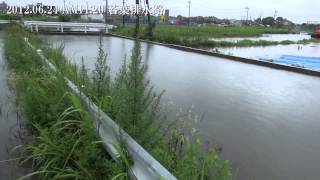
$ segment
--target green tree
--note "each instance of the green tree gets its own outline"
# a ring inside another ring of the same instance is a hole
[[[275,19],[272,17],[267,17],[262,19],[262,24],[266,26],[274,26],[275,24]]]

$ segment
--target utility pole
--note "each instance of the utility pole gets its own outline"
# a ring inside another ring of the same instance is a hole
[[[145,1],[147,5],[148,10],[147,14],[148,20],[148,24],[151,25],[151,18],[149,10],[150,6],[149,5],[149,0],[145,0]]]
[[[260,18],[259,16],[260,22],[258,23],[262,24],[262,19],[263,13],[260,13]]]
[[[275,10],[274,13],[274,21],[276,19],[278,12],[278,10]]]
[[[245,7],[246,13],[246,24],[248,25],[249,11],[250,10],[249,7]]]
[[[188,5],[189,11],[189,15],[188,22],[188,26],[190,26],[190,22],[191,12],[191,1],[188,1],[189,7]]]
[[[134,33],[134,37],[138,37],[137,36],[139,32],[139,22],[140,24],[139,16],[140,14],[139,13],[140,7],[139,2],[140,4],[139,0],[136,0],[136,24]]]
[[[123,24],[124,27],[125,25],[125,12],[126,14],[125,9],[125,0],[123,0],[123,8],[122,6],[124,13],[122,18]]]
[[[105,10],[106,10],[105,18],[105,22],[107,25],[107,21],[108,11],[108,0],[106,0],[106,6]]]
[[[65,0],[63,0],[64,5],[63,10],[63,15],[65,12],[66,8],[65,4]]]
[[[88,2],[86,0],[86,4],[87,6],[86,7],[87,11],[86,9],[87,20],[89,20],[89,9],[88,11],[89,7]]]

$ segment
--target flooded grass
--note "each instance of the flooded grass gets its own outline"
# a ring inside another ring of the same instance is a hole
[[[288,41],[279,42],[267,41],[257,41],[257,42],[245,40],[237,42],[217,41],[210,40],[210,38],[233,37],[255,37],[260,36],[263,34],[285,34],[291,32],[287,29],[274,28],[258,27],[219,27],[215,26],[201,27],[172,26],[156,26],[154,30],[152,38],[145,36],[145,31],[148,27],[143,26],[140,28],[140,32],[136,37],[143,39],[148,39],[153,40],[158,42],[175,44],[188,46],[195,47],[199,47],[203,46],[210,47],[243,46],[261,46],[274,45],[288,43]],[[114,33],[121,35],[128,36],[133,36],[134,30],[134,26],[119,26],[118,28],[114,29]],[[289,43],[297,43],[293,41]]]
[[[320,41],[316,39],[312,38],[313,39],[305,39],[297,41],[286,40],[280,41],[273,41],[261,40],[257,41],[253,40],[246,40],[246,39],[233,42],[231,41],[209,41],[205,40],[201,42],[201,40],[193,42],[188,42],[184,43],[184,45],[190,45],[190,43],[192,43],[191,46],[194,47],[203,47],[207,48],[214,47],[242,47],[265,46],[287,45],[298,44],[302,44],[319,43]]]

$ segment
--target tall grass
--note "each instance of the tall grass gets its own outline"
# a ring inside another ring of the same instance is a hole
[[[102,48],[103,48],[102,43],[102,37],[100,37],[99,42],[99,46],[97,60],[95,64],[95,69],[93,73],[93,79],[94,87],[93,87],[96,92],[96,95],[98,99],[100,99],[106,94],[110,94],[110,79],[111,81],[110,73],[110,69],[107,63],[107,55]]]
[[[141,59],[141,45],[136,41],[129,61],[125,60],[115,79],[110,79],[107,54],[103,49],[103,44],[99,43],[96,67],[92,74],[88,74],[84,64],[77,66],[69,62],[62,54],[63,46],[53,49],[44,43],[40,43],[36,38],[30,38],[34,45],[44,49],[44,53],[56,66],[64,76],[66,76],[83,89],[85,93],[107,113],[126,131],[133,137],[159,161],[179,179],[231,179],[231,175],[228,162],[220,158],[218,152],[213,148],[205,149],[196,133],[192,132],[187,133],[174,125],[164,127],[165,114],[162,110],[161,101],[161,93],[156,93],[146,75],[148,67]],[[35,134],[35,138],[32,144],[28,147],[23,155],[29,157],[25,160],[32,159],[36,170],[34,174],[44,179],[60,179],[64,178],[75,179],[94,179],[127,178],[130,164],[129,158],[125,158],[126,154],[123,150],[123,166],[118,166],[111,161],[109,157],[105,154],[90,122],[90,116],[85,112],[76,98],[72,93],[68,92],[62,79],[58,74],[54,79],[46,68],[42,67],[36,55],[23,45],[21,38],[18,34],[24,34],[24,32],[14,32],[11,28],[6,41],[7,58],[11,58],[12,67],[20,74],[26,74],[30,80],[26,80],[27,77],[17,78],[17,84],[20,88],[20,101],[30,120],[30,124]],[[100,82],[101,87],[99,91],[97,86]],[[18,51],[13,50],[16,45]],[[41,69],[40,73],[36,69]]]
[[[110,87],[110,92],[107,88],[101,93],[95,90],[98,83],[94,78],[87,78],[96,76],[98,71],[104,69],[108,75],[109,67],[107,57],[105,52],[101,52],[103,48],[101,43],[99,43],[97,63],[92,75],[88,75],[83,64],[75,69],[73,64],[62,62],[67,60],[64,58],[60,59],[59,56],[51,56],[53,63],[66,65],[66,69],[73,69],[73,71],[65,71],[67,76],[79,85],[83,84],[82,76],[86,82],[83,90],[98,104],[102,104],[101,99],[106,100],[106,105],[99,106],[111,117],[127,132],[132,136],[161,163],[180,179],[208,179],[212,178],[221,179],[231,179],[231,175],[228,162],[221,159],[215,149],[211,148],[203,152],[202,144],[199,138],[194,133],[189,137],[176,126],[164,127],[165,113],[162,111],[161,100],[162,93],[155,92],[146,74],[148,67],[141,59],[141,43],[135,42],[130,59],[124,61],[122,67],[114,79],[107,81],[102,78],[96,78],[105,83],[105,87]],[[45,47],[47,55],[55,53],[59,53],[59,51]]]
[[[89,115],[82,107],[80,102],[75,95],[68,91],[61,75],[52,76],[48,69],[42,65],[40,60],[36,53],[27,47],[23,40],[23,36],[28,35],[17,26],[9,26],[6,32],[5,43],[5,54],[11,68],[14,70],[18,104],[22,107],[28,120],[28,126],[33,135],[33,141],[21,150],[21,163],[31,160],[33,166],[34,172],[19,179],[24,179],[31,176],[35,176],[40,179],[93,179],[110,179],[120,174],[126,174],[124,167],[116,164],[106,153],[96,133]]]
[[[154,92],[149,80],[146,78],[147,66],[143,63],[141,58],[140,43],[136,42],[135,43],[129,64],[124,63],[115,80],[111,96],[114,97],[112,109],[116,121],[131,135],[141,144],[148,149],[153,146],[159,140],[158,133],[159,127],[156,122],[161,120],[161,115],[159,111],[161,95]]]

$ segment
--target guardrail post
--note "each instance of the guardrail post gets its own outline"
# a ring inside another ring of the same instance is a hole
[[[31,23],[30,27],[30,31],[33,32],[33,25]]]
[[[61,27],[61,31],[63,34],[64,30],[62,23],[61,25],[60,29]]]
[[[85,33],[87,33],[87,26],[85,24],[84,30],[85,28]]]
[[[36,32],[39,32],[38,25],[36,25],[35,30],[36,28]]]

